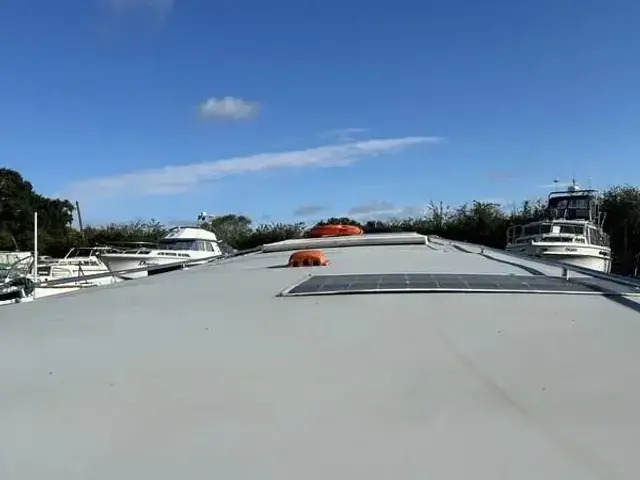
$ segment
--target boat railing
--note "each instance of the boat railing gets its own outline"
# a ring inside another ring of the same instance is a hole
[[[634,287],[640,287],[640,278],[628,277],[611,273],[606,273],[567,263],[557,260],[539,257],[534,258],[525,254],[509,250],[502,250],[491,247],[487,247],[475,244],[470,244],[466,242],[456,241],[450,243],[465,244],[472,247],[478,248],[482,254],[493,253],[499,255],[520,259],[524,262],[531,262],[557,268],[562,272],[562,276],[567,278],[570,272],[578,273],[622,285]]]
[[[184,269],[194,266],[202,264],[203,260],[201,257],[200,259],[184,259],[173,262],[156,265],[145,265],[134,268],[122,270],[110,270],[105,272],[91,273],[84,273],[80,275],[44,281],[38,281],[37,286],[43,288],[88,281],[111,277],[117,277],[121,278],[125,275],[142,272],[151,272],[157,270],[165,269],[173,267],[180,267]],[[209,263],[229,258],[231,256],[219,256],[210,258]]]
[[[515,244],[517,239],[521,237],[522,236],[521,232],[523,227],[520,225],[513,225],[507,228],[507,244],[510,245]]]
[[[555,198],[561,196],[565,196],[569,197],[574,196],[590,196],[596,198],[600,196],[600,192],[595,189],[586,189],[578,188],[574,190],[573,189],[565,190],[559,190],[553,191],[548,194],[548,198]]]
[[[25,277],[29,275],[32,269],[33,265],[33,255],[24,257],[14,262],[6,271],[4,275],[2,280],[6,283],[21,277]]]

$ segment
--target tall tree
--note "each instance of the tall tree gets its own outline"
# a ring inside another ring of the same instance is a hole
[[[611,243],[616,271],[622,274],[634,274],[639,266],[640,242],[640,188],[627,185],[614,187],[606,191],[603,196],[603,210],[606,215],[605,220],[605,229],[611,237]]]
[[[51,199],[43,196],[35,192],[31,183],[27,181],[16,171],[5,168],[0,168],[0,243],[0,249],[33,249],[33,225],[34,212],[38,211],[39,233],[39,239],[44,249],[69,235],[73,217],[74,205],[67,200]]]

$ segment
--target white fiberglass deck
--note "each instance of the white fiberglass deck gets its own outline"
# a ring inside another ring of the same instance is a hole
[[[258,254],[79,293],[0,309],[0,476],[3,480],[222,479],[458,479],[637,479],[640,465],[637,447],[640,443],[640,376],[640,312],[603,296],[483,294],[393,294],[275,297],[311,273],[422,272],[529,274],[523,269],[481,256],[476,248],[467,254],[440,240],[430,244],[326,249],[330,267],[283,269],[290,252]],[[532,266],[548,274],[560,274],[560,269],[502,255],[500,259]]]

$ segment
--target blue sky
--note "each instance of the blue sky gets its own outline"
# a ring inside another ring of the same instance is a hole
[[[81,201],[84,218],[96,222],[152,217],[163,220],[194,220],[199,211],[244,213],[256,220],[304,220],[354,212],[364,215],[416,212],[431,199],[454,205],[477,198],[505,202],[547,195],[543,185],[573,177],[600,187],[622,183],[639,183],[640,109],[640,3],[632,1],[537,0],[366,1],[233,0],[3,0],[0,9],[0,160],[32,181],[39,192]]]

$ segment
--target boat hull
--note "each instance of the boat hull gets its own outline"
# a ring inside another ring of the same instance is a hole
[[[609,248],[596,245],[581,245],[561,243],[560,244],[539,242],[533,242],[532,244],[526,245],[510,245],[505,249],[509,252],[521,254],[533,257],[562,262],[567,264],[607,273],[611,273],[611,252]]]
[[[163,257],[149,256],[137,254],[112,254],[101,256],[101,259],[111,272],[121,277],[129,280],[134,279],[144,278],[148,276],[182,269],[184,264],[179,262],[181,261],[175,257]],[[185,259],[191,265],[198,265],[206,263],[216,257],[206,257],[201,259]],[[151,266],[152,270],[144,270],[136,272],[131,272],[121,273],[124,271],[137,269]]]
[[[96,288],[98,285],[86,283],[81,285],[74,284],[70,285],[60,285],[52,286],[36,287],[34,291],[27,295],[18,291],[12,292],[9,296],[9,294],[0,295],[0,306],[3,305],[25,303],[38,299],[69,293],[87,288]]]

